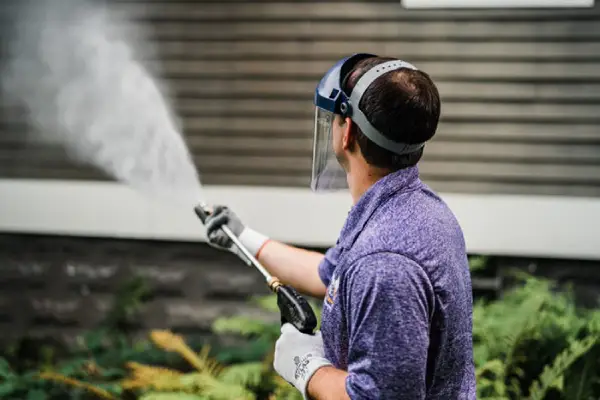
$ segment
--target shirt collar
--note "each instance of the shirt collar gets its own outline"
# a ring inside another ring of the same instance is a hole
[[[342,247],[347,248],[351,247],[355,240],[375,211],[395,194],[413,191],[421,185],[417,166],[413,166],[387,175],[379,180],[367,190],[350,210],[340,234],[339,243]]]

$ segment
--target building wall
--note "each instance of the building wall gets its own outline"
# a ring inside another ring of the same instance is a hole
[[[25,335],[35,338],[51,338],[70,341],[79,333],[92,329],[106,316],[117,291],[136,277],[141,277],[151,291],[140,311],[131,317],[127,328],[134,334],[145,334],[151,329],[169,329],[189,335],[209,337],[212,322],[219,317],[239,314],[278,321],[278,314],[261,311],[249,302],[250,296],[270,294],[261,275],[228,253],[216,250],[203,243],[32,235],[0,234],[0,343],[8,343]],[[497,296],[507,283],[503,279],[503,271],[516,268],[555,279],[562,283],[573,282],[579,299],[583,304],[597,306],[600,281],[598,262],[562,261],[549,259],[500,257],[493,259],[488,272],[474,277],[473,282],[475,296]]]
[[[430,73],[438,84],[443,98],[443,116],[438,135],[427,148],[421,170],[424,180],[440,192],[581,196],[600,196],[600,60],[600,31],[598,6],[592,9],[449,11],[406,11],[397,1],[298,2],[129,1],[112,0],[120,10],[127,11],[147,29],[157,52],[145,60],[150,67],[157,70],[168,86],[204,184],[307,187],[310,173],[312,118],[312,95],[316,82],[335,60],[353,52],[364,51],[404,58]],[[25,140],[23,120],[17,111],[6,110],[0,122],[0,177],[47,179],[104,179],[101,173],[66,160],[60,149]]]
[[[131,318],[128,328],[137,333],[143,333],[151,329],[170,329],[181,332],[207,335],[215,318],[239,313],[264,318],[264,313],[246,301],[249,296],[269,293],[259,274],[249,268],[231,255],[211,248],[205,244],[93,239],[45,236],[0,235],[0,320],[1,340],[5,342],[26,334],[36,337],[52,337],[68,340],[78,333],[98,326],[113,303],[117,291],[137,277],[141,277],[151,291],[146,303],[139,312]]]
[[[443,97],[443,116],[438,135],[427,148],[421,169],[423,179],[446,199],[462,223],[470,252],[524,257],[518,266],[538,263],[547,274],[580,282],[581,293],[594,293],[596,265],[571,259],[600,259],[600,59],[599,9],[535,11],[406,11],[397,2],[266,2],[113,0],[119,8],[130,11],[148,29],[158,55],[145,61],[167,82],[188,143],[201,174],[208,201],[229,204],[253,227],[275,238],[298,244],[325,247],[334,243],[351,203],[343,193],[320,198],[306,192],[310,173],[313,89],[319,77],[336,59],[358,50],[406,58],[433,75]],[[99,171],[67,160],[60,148],[32,140],[20,110],[3,107],[0,120],[0,232],[1,325],[3,332],[62,335],[95,325],[102,316],[114,287],[137,272],[150,278],[158,294],[133,324],[140,330],[158,327],[205,332],[214,317],[235,312],[256,312],[243,299],[252,293],[267,293],[258,274],[231,257],[202,244],[202,231],[187,204],[163,207],[112,182]],[[549,256],[568,261],[534,261]],[[480,283],[484,288],[497,287],[495,281]]]
[[[128,13],[145,28],[156,51],[143,61],[166,83],[205,188],[206,201],[229,204],[250,224],[275,238],[303,245],[326,246],[334,243],[351,203],[345,194],[318,197],[309,192],[312,122],[312,94],[318,78],[335,60],[354,51],[367,51],[405,58],[430,73],[437,82],[443,98],[443,114],[438,136],[428,145],[421,167],[422,178],[448,202],[462,224],[470,251],[479,253],[600,259],[600,136],[599,121],[600,88],[598,6],[591,9],[446,11],[407,11],[396,1],[277,2],[103,0]],[[24,121],[24,111],[3,105],[0,117],[0,231],[180,240],[202,240],[202,233],[186,208],[157,206],[149,196],[133,196],[95,169],[68,161],[61,148],[38,142]],[[19,2],[7,0],[0,5],[0,31],[10,27],[10,5]]]

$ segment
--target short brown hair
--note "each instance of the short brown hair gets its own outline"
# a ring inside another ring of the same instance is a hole
[[[431,139],[436,132],[440,115],[441,104],[438,89],[428,74],[422,71],[405,68],[387,72],[375,80],[364,93],[360,101],[359,107],[371,124],[386,137],[391,140],[403,143],[412,144],[424,142]],[[415,165],[422,157],[423,149],[404,155],[397,155],[377,145],[369,139],[357,128],[357,141],[363,155],[368,163],[374,166],[395,171]],[[376,65],[396,59],[384,57],[371,57],[360,61],[355,65],[345,80],[346,84],[343,89],[348,96],[362,75]]]

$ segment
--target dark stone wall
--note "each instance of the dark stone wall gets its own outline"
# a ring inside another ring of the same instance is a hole
[[[574,290],[575,297],[579,305],[586,307],[600,307],[600,260],[596,261],[584,260],[571,260],[539,258],[497,257],[492,260],[491,266],[501,281],[504,289],[510,285],[510,278],[509,271],[514,270],[523,271],[536,276],[545,277],[551,279],[559,284],[563,287],[572,287]]]
[[[260,274],[228,253],[216,250],[203,243],[182,243],[2,234],[0,238],[0,333],[3,340],[18,337],[26,334],[36,336],[57,335],[63,339],[98,325],[106,315],[118,289],[138,276],[143,278],[150,288],[150,295],[138,314],[131,319],[129,326],[133,331],[146,331],[153,328],[166,328],[182,332],[207,333],[213,320],[220,316],[242,313],[264,314],[247,302],[249,296],[269,293]]]
[[[277,318],[276,314],[266,314],[248,302],[250,296],[269,293],[260,274],[244,264],[231,254],[214,249],[203,243],[191,243],[5,234],[0,235],[0,339],[4,342],[26,335],[34,336],[50,336],[60,339],[70,339],[76,334],[95,327],[102,321],[110,307],[117,289],[137,276],[144,277],[151,290],[151,295],[139,312],[130,319],[128,326],[134,332],[144,333],[153,328],[171,329],[180,332],[208,335],[211,324],[216,317],[244,313],[263,318]],[[575,283],[580,300],[587,305],[596,305],[600,286],[600,262],[536,259],[502,258],[493,258],[489,271],[473,279],[475,295],[497,295],[505,284],[504,273],[512,267],[567,282]]]

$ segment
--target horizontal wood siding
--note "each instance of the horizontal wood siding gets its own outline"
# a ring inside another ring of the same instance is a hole
[[[427,146],[421,169],[423,179],[435,189],[448,192],[543,194],[600,196],[600,13],[595,9],[448,11],[406,11],[397,1],[381,2],[270,2],[113,0],[117,7],[135,17],[150,34],[152,47],[143,61],[166,81],[204,183],[279,186],[308,186],[310,172],[313,90],[320,76],[339,58],[359,50],[403,58],[430,73],[438,84],[443,100],[443,116],[437,137]],[[87,179],[105,179],[101,173],[68,161],[60,149],[30,139],[20,111],[4,109],[0,123],[0,177]]]

